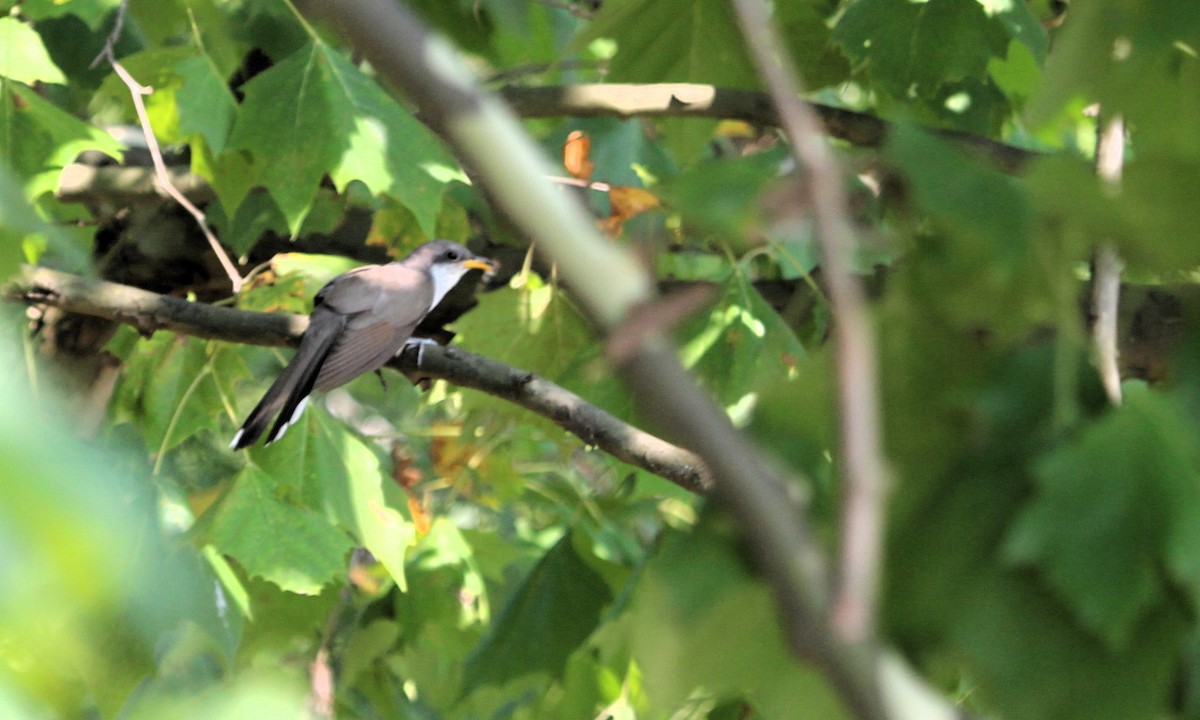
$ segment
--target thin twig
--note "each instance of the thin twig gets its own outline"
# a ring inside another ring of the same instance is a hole
[[[1100,376],[1108,398],[1114,406],[1122,403],[1121,379],[1118,351],[1118,316],[1121,280],[1124,264],[1116,250],[1111,244],[1106,243],[1097,248],[1094,256],[1092,285],[1093,343]],[[1096,156],[1096,173],[1109,188],[1116,189],[1120,181],[1124,162],[1125,126],[1122,116],[1117,115],[1106,123],[1098,118],[1098,128]]]
[[[553,183],[577,187],[602,192],[610,192],[612,188],[611,184],[600,182],[594,182],[577,178],[569,178],[557,176],[548,176],[547,179]]]
[[[98,66],[101,60],[107,60],[111,63],[114,57],[114,48],[122,33],[129,0],[122,0],[118,6],[113,28],[106,39],[105,44],[100,54],[90,63],[89,67],[94,68]]]
[[[733,0],[746,41],[779,109],[780,118],[797,162],[812,174],[812,182],[808,184],[834,320],[844,506],[841,533],[841,559],[832,619],[834,628],[846,643],[867,643],[873,636],[881,557],[884,501],[887,487],[887,471],[882,448],[879,391],[875,338],[862,287],[849,266],[856,240],[848,216],[842,176],[821,136],[821,125],[809,106],[800,99],[801,87],[763,0]]]
[[[240,291],[243,281],[236,267],[206,223],[206,215],[183,194],[172,182],[148,116],[143,97],[153,93],[153,88],[139,84],[115,57],[114,47],[121,34],[128,0],[123,0],[119,7],[113,30],[107,39],[101,52],[93,62],[93,67],[102,59],[106,60],[129,91],[153,164],[158,187],[177,202],[194,218],[231,282],[232,291],[235,295]]]

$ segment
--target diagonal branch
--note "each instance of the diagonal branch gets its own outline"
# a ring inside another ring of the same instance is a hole
[[[801,87],[763,0],[733,0],[748,45],[778,107],[781,120],[797,162],[811,173],[811,200],[834,319],[841,460],[843,480],[843,520],[841,530],[841,559],[836,597],[832,610],[834,627],[846,642],[861,644],[872,639],[882,551],[883,513],[887,482],[887,469],[882,447],[881,413],[875,336],[861,283],[849,267],[856,243],[848,214],[842,177],[827,146],[819,136],[819,119],[800,98]]]
[[[454,347],[425,346],[419,368],[414,353],[401,353],[390,364],[407,375],[441,379],[499,397],[550,419],[561,428],[622,461],[662,477],[690,491],[702,493],[710,489],[709,471],[697,455],[632,426],[542,377]],[[89,315],[131,325],[144,334],[165,330],[206,339],[270,346],[296,345],[308,324],[306,316],[252,312],[188,301],[116,283],[90,279],[42,267],[25,267],[22,279],[5,294],[9,300],[57,307],[65,311]]]

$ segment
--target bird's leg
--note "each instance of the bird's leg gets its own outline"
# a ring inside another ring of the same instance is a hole
[[[382,387],[385,391],[388,389],[387,381],[382,372],[382,368],[377,368],[374,372],[380,380]]]

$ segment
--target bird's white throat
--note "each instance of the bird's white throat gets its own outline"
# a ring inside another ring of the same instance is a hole
[[[456,286],[461,279],[469,270],[458,263],[435,263],[429,268],[429,273],[433,286],[433,295],[430,307],[430,311],[437,306],[445,295]]]

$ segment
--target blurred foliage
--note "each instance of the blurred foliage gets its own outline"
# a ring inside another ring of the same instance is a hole
[[[60,397],[64,369],[39,357],[24,315],[6,306],[0,346],[0,582],[0,718],[300,718],[327,701],[341,718],[847,718],[821,670],[790,657],[772,603],[728,520],[699,498],[582,445],[549,421],[490,397],[438,383],[422,391],[392,374],[363,377],[316,403],[278,444],[236,455],[227,439],[287,358],[285,351],[120,329],[105,348],[122,366],[99,431],[87,436],[81,399]],[[876,153],[837,144],[862,245],[857,270],[887,277],[874,287],[891,489],[882,616],[884,638],[966,711],[1018,720],[1200,718],[1200,349],[1189,305],[1170,319],[1183,341],[1166,382],[1127,382],[1124,406],[1108,408],[1086,353],[1080,281],[1096,243],[1111,242],[1143,282],[1196,282],[1200,148],[1200,16],[1191,0],[1073,2],[1063,17],[1045,0],[778,0],[773,6],[789,52],[813,96],[892,120],[888,144]],[[216,192],[207,217],[236,254],[247,253],[267,230],[282,237],[334,230],[350,207],[375,210],[368,240],[399,252],[435,235],[464,239],[481,232],[520,245],[440,141],[332,34],[304,23],[286,2],[132,0],[116,53],[141,84],[159,142],[188,145],[191,166]],[[681,357],[731,417],[805,483],[819,535],[837,537],[839,500],[830,325],[803,177],[774,133],[735,122],[567,117],[527,123],[551,158],[581,132],[588,149],[563,168],[607,232],[641,248],[664,283],[708,283],[709,302],[674,329]],[[93,224],[129,209],[55,199],[60,171],[83,152],[119,160],[127,150],[101,127],[136,122],[127,89],[104,64],[90,66],[115,22],[116,0],[0,0],[0,278],[31,261],[83,270],[102,248]],[[458,46],[484,79],[498,83],[693,82],[761,89],[728,2],[668,0],[417,0],[410,4]],[[566,290],[530,264],[453,326],[463,347],[548,378],[628,421],[643,420]],[[289,252],[265,264],[236,302],[248,311],[305,312],[316,290],[351,261]],[[1022,176],[1006,176],[929,128],[967,132],[1044,153]],[[1098,115],[1128,121],[1127,166],[1117,186],[1097,181],[1090,163]],[[331,699],[316,682],[326,670],[335,679]]]

